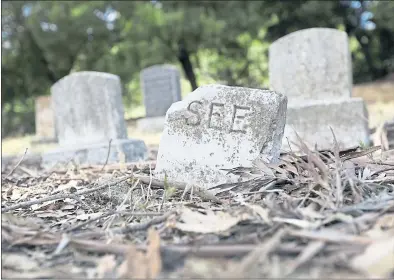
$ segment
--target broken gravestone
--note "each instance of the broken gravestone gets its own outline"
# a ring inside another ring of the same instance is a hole
[[[288,143],[298,143],[296,132],[301,137],[307,146],[313,150],[316,146],[318,150],[331,149],[334,142],[330,126],[333,130],[340,148],[344,149],[359,145],[360,143],[369,144],[368,116],[363,100],[359,98],[351,98],[352,82],[352,65],[347,34],[340,30],[325,28],[311,28],[292,33],[277,40],[269,47],[269,69],[270,89],[284,94],[288,97],[287,118],[282,148],[286,150],[290,148]],[[297,146],[291,145],[292,150],[298,150]]]
[[[237,178],[226,175],[226,171],[220,170],[238,167],[251,167],[254,160],[259,159],[271,162],[278,160],[285,122],[287,98],[283,95],[268,90],[264,90],[220,85],[209,85],[200,87],[191,93],[182,101],[173,104],[167,112],[165,125],[159,148],[155,173],[156,177],[171,181],[189,183],[206,188],[225,183],[235,182]]]
[[[142,118],[137,121],[137,129],[146,132],[163,132],[165,117],[167,111],[173,103],[181,100],[181,94],[180,73],[176,66],[166,65],[156,65],[143,69],[140,74],[140,80],[143,94],[146,113],[146,117]]]
[[[104,164],[108,159],[108,163],[119,162],[130,162],[144,159],[147,155],[147,150],[144,142],[136,139],[128,139],[122,100],[122,89],[120,80],[118,76],[106,73],[85,71],[73,73],[63,78],[51,87],[52,99],[52,107],[54,111],[58,140],[61,148],[43,155],[43,166],[49,166],[59,162],[66,162],[72,159],[80,164]]]

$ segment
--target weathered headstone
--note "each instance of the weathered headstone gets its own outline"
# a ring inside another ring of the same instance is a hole
[[[43,159],[45,165],[51,164],[57,161],[64,161],[72,158],[80,163],[93,164],[104,164],[108,156],[108,163],[122,161],[128,162],[143,159],[148,155],[144,141],[133,139],[128,139],[122,100],[122,89],[120,80],[118,76],[106,73],[88,71],[73,73],[61,79],[51,88],[53,109],[55,113],[56,126],[60,149],[45,155]],[[109,140],[113,141],[109,149]]]
[[[270,89],[284,94],[288,97],[287,118],[282,148],[289,149],[288,142],[298,143],[295,131],[310,148],[329,149],[333,148],[333,137],[330,128],[332,128],[341,149],[356,146],[361,142],[369,145],[368,115],[363,100],[359,98],[351,98],[352,82],[352,65],[348,42],[347,33],[335,29],[323,28],[311,28],[292,33],[274,42],[269,49],[269,67]],[[291,145],[292,149],[297,150],[295,146]]]
[[[189,183],[204,187],[209,187],[224,183],[234,182],[237,178],[226,175],[226,171],[220,170],[238,167],[251,167],[254,160],[259,159],[274,161],[278,160],[285,122],[287,98],[272,91],[220,85],[209,85],[200,87],[191,93],[182,101],[173,104],[167,112],[165,126],[159,148],[155,175],[172,181]]]
[[[169,65],[154,65],[141,71],[140,76],[140,80],[143,94],[146,113],[146,117],[137,121],[137,129],[148,132],[161,132],[164,126],[164,120],[167,111],[173,103],[181,100],[180,72],[175,66]]]
[[[47,140],[56,138],[55,131],[54,116],[53,111],[51,105],[51,96],[40,96],[35,99],[35,114],[36,136],[38,141],[43,140]]]
[[[144,103],[146,111],[146,117],[150,117],[165,116],[167,111],[173,103],[181,100],[180,72],[175,66],[169,65],[155,65],[141,70],[141,84],[144,97]]]

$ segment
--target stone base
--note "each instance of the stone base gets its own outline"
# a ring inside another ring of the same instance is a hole
[[[37,138],[32,140],[31,143],[32,146],[47,144],[56,144],[58,143],[57,138],[47,138],[41,137],[43,138]]]
[[[165,116],[161,116],[157,117],[149,117],[138,119],[136,122],[136,126],[137,130],[144,132],[152,133],[156,133],[163,132],[165,121]]]
[[[282,150],[289,151],[289,142],[293,151],[300,151],[292,142],[299,144],[294,129],[309,148],[314,150],[316,146],[318,150],[332,149],[334,146],[333,136],[330,127],[332,128],[340,148],[345,149],[360,145],[361,142],[367,145],[371,144],[368,126],[368,115],[362,98],[349,98],[347,99],[328,101],[314,101],[307,104],[289,104],[287,108],[287,117],[284,135],[282,142]]]
[[[64,164],[69,162],[73,159],[76,164],[91,164],[96,165],[105,164],[107,158],[109,143],[101,143],[89,145],[85,145],[78,147],[74,147],[60,148],[53,151],[42,154],[42,166],[45,168],[50,168],[57,164]],[[118,139],[111,142],[110,152],[108,158],[108,164],[120,162],[133,162],[141,160],[145,160],[148,156],[147,148],[144,141],[135,139]]]

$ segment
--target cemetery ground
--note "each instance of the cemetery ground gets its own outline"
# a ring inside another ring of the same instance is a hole
[[[290,153],[282,154],[279,164],[265,164],[261,162],[251,169],[237,168],[229,171],[248,178],[247,182],[218,187],[216,196],[195,186],[188,188],[184,185],[155,179],[150,176],[155,166],[154,161],[132,164],[115,164],[103,166],[76,166],[72,164],[45,172],[23,162],[7,166],[2,175],[2,278],[231,278],[294,277],[313,278],[325,276],[329,278],[370,277],[388,278],[394,275],[394,151],[382,151],[379,147],[341,151],[334,145],[333,150],[317,153],[302,147],[304,157]]]
[[[342,152],[333,144],[332,150],[318,153],[302,148],[303,155],[282,154],[279,164],[260,163],[251,169],[239,168],[230,171],[250,179],[244,183],[224,186],[215,189],[216,195],[194,186],[188,188],[184,185],[152,178],[151,173],[155,166],[155,154],[149,161],[132,164],[109,164],[102,166],[77,166],[72,163],[45,172],[19,158],[2,169],[2,278],[233,278],[292,277],[315,278],[324,276],[328,278],[369,277],[389,278],[394,276],[394,151],[382,151],[379,147],[351,149]],[[151,144],[157,141],[151,134]]]

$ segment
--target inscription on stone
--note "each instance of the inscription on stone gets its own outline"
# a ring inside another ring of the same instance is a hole
[[[285,96],[272,91],[256,89],[218,85],[208,85],[199,88],[190,94],[182,101],[174,103],[167,112],[166,122],[160,144],[155,174],[160,178],[167,175],[168,180],[184,182],[204,187],[209,187],[217,184],[229,182],[237,178],[230,178],[220,169],[241,166],[251,166],[253,161],[263,155],[270,160],[275,161],[279,155],[285,120],[287,100]]]
[[[245,123],[245,119],[251,111],[251,107],[247,106],[233,105],[226,105],[232,107],[231,118],[231,122],[229,126],[229,132],[242,133],[246,133],[247,124]],[[227,116],[225,114],[225,104],[217,102],[211,102],[209,105],[207,127],[217,130],[222,131],[225,129],[226,125],[225,120]],[[193,115],[189,117],[185,117],[186,124],[190,126],[196,126],[201,125],[202,117],[201,110],[203,106],[203,103],[199,101],[191,101],[187,107],[187,111],[188,111]]]
[[[173,103],[181,100],[180,74],[178,69],[174,66],[170,65],[154,65],[143,70],[140,76],[142,89],[144,98],[144,102],[146,113],[146,117],[155,117],[164,116],[171,105]]]

